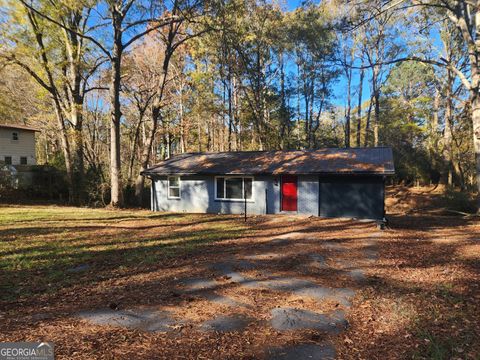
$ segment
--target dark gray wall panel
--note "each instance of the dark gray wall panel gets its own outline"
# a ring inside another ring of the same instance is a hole
[[[327,217],[347,217],[369,219],[383,219],[384,188],[383,179],[380,177],[370,177],[366,178],[358,177],[336,177],[338,178],[331,177],[329,178],[320,178],[320,216]]]

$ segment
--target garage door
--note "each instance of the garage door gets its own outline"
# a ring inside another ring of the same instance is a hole
[[[347,217],[365,219],[383,219],[384,187],[382,177],[360,178],[320,178],[320,216],[327,217]]]

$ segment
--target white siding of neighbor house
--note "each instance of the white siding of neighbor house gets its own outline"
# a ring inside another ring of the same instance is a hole
[[[167,197],[168,187],[167,177],[159,177],[154,179],[152,183],[152,211],[158,211],[201,213],[244,214],[245,205],[244,201],[215,200],[215,176],[181,176],[181,193],[179,199],[172,199]],[[280,185],[280,176],[254,176],[253,187],[253,199],[247,202],[247,214],[275,214],[281,212]],[[304,176],[298,175],[298,214],[319,215],[319,205],[318,201],[319,189],[318,176]]]
[[[35,131],[30,131],[18,129],[0,128],[0,161],[3,162],[5,157],[12,156],[12,165],[20,165],[20,157],[27,157],[27,165],[36,165],[35,146]],[[13,140],[12,134],[15,132],[18,134],[18,140]]]

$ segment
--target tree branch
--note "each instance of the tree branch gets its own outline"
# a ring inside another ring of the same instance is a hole
[[[38,15],[50,22],[60,27],[77,35],[90,41],[96,45],[101,51],[105,53],[105,55],[111,59],[111,56],[109,51],[98,41],[94,38],[90,36],[81,33],[64,25],[58,21],[36,9],[25,1],[26,0],[17,0],[19,1],[27,8]]]

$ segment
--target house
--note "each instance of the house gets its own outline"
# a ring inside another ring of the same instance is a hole
[[[35,142],[35,133],[41,130],[28,126],[8,124],[0,124],[0,162],[9,165],[36,165]]]
[[[178,212],[239,214],[243,213],[258,214],[294,213],[326,217],[342,217],[384,220],[385,177],[394,174],[394,168],[392,150],[386,147],[354,148],[345,149],[331,148],[315,150],[293,151],[261,151],[243,152],[189,153],[176,155],[146,170],[142,174],[152,179],[151,205],[152,211],[169,211]]]

